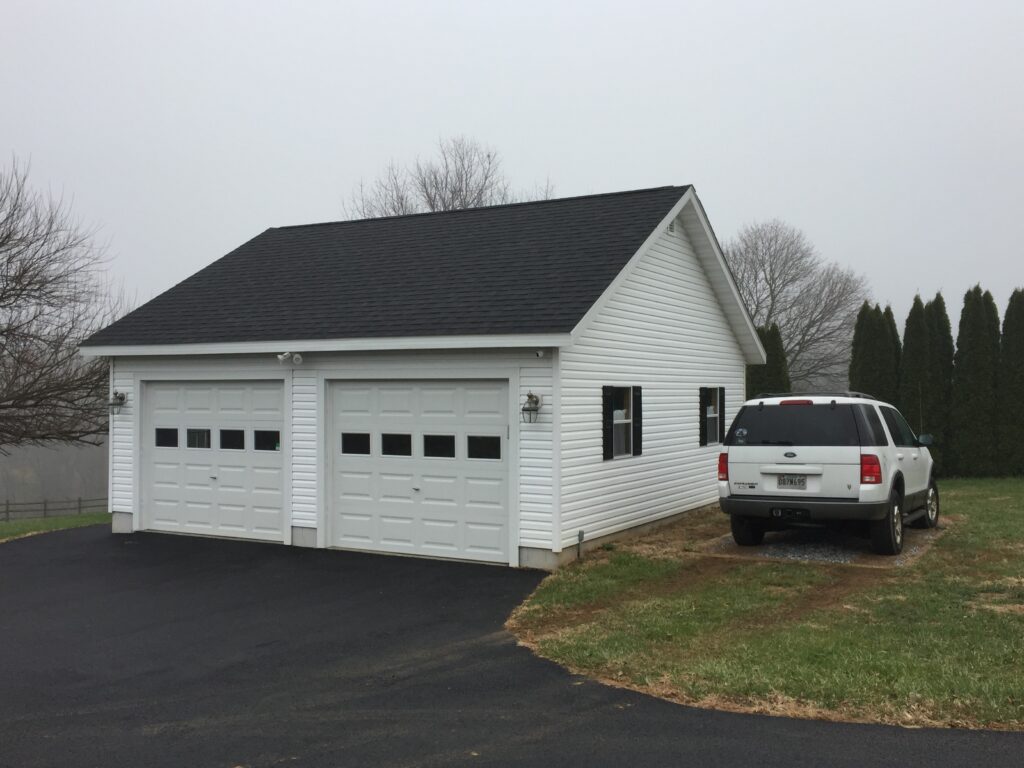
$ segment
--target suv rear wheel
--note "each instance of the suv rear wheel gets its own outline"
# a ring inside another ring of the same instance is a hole
[[[872,548],[877,554],[888,555],[898,555],[902,551],[903,541],[902,498],[897,490],[893,490],[890,496],[887,514],[883,519],[871,522],[871,530]]]
[[[744,546],[755,546],[760,545],[763,541],[765,533],[765,526],[761,521],[751,518],[732,515],[730,518],[732,535],[737,545]]]
[[[913,527],[925,529],[937,527],[940,511],[940,505],[938,489],[934,479],[930,481],[926,499],[925,514],[912,523]]]

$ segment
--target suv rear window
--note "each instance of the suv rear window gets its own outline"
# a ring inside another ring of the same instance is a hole
[[[859,435],[852,406],[848,404],[814,404],[810,405],[783,405],[743,406],[733,423],[726,439],[726,445],[782,445],[805,446],[860,446]]]

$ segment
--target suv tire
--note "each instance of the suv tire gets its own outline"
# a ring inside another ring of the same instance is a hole
[[[755,546],[760,545],[763,541],[765,533],[765,526],[759,520],[735,515],[730,516],[732,536],[736,544],[740,546]]]
[[[936,482],[932,479],[929,484],[926,500],[925,510],[925,514],[913,522],[912,527],[924,529],[935,528],[938,524],[940,509],[940,505],[939,494]]]
[[[902,499],[898,491],[893,489],[890,496],[887,514],[883,519],[871,522],[871,532],[872,548],[877,554],[886,555],[897,555],[901,553],[903,545]]]

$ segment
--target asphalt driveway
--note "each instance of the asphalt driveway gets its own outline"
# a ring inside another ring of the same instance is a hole
[[[507,613],[538,584],[541,574],[500,568],[150,534],[114,537],[104,528],[83,528],[0,544],[0,766],[308,766],[533,765],[858,766],[1020,766],[1024,735],[821,723],[694,710],[582,680],[522,649],[501,629]]]

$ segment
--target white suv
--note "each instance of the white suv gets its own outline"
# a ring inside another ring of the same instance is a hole
[[[907,422],[893,406],[862,394],[849,392],[842,394],[808,394],[760,395],[744,403],[731,426],[719,459],[718,474],[721,509],[730,515],[733,537],[738,545],[749,546],[760,544],[766,530],[776,530],[796,525],[827,524],[839,521],[863,521],[868,527],[875,552],[894,556],[902,551],[904,524],[925,528],[936,527],[939,515],[939,492],[932,473],[933,462],[927,447],[933,442],[930,435],[915,436]]]

